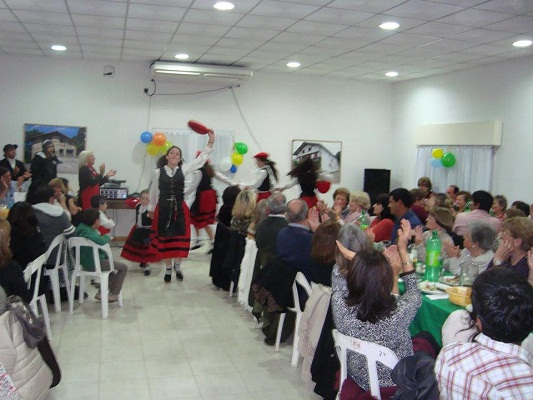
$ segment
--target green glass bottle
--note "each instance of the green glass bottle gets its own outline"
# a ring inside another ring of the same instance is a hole
[[[362,212],[360,216],[359,216],[357,220],[360,227],[363,231],[367,229],[368,228],[370,224],[370,220],[365,210],[362,210]]]
[[[432,237],[427,241],[426,246],[426,259],[425,280],[432,282],[438,282],[442,266],[442,243],[438,235],[438,233],[435,229],[432,233]]]

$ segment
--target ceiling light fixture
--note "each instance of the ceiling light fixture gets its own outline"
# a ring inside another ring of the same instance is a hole
[[[51,48],[52,50],[59,51],[65,51],[67,48],[65,46],[61,45],[52,45]]]
[[[388,77],[394,77],[398,76],[398,72],[394,71],[390,71],[384,74]]]
[[[399,28],[400,24],[396,22],[390,21],[386,22],[385,22],[379,25],[380,28],[386,30],[394,30],[398,28]]]
[[[519,41],[515,41],[513,44],[514,47],[521,47],[519,48],[527,47],[531,46],[533,42],[530,40],[517,40]]]
[[[179,53],[175,55],[175,58],[181,60],[185,60],[189,58],[189,55],[185,53]]]
[[[291,68],[296,68],[300,67],[301,64],[298,62],[292,61],[294,62],[291,62],[287,63],[287,66]]]
[[[225,11],[231,10],[235,8],[235,4],[232,3],[227,1],[219,1],[213,5],[214,8],[218,10]]]

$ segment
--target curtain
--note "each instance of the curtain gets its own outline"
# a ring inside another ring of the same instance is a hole
[[[417,152],[416,173],[417,178],[424,176],[430,177],[432,183],[434,192],[444,192],[448,186],[453,184],[457,186],[462,190],[466,190],[471,192],[479,190],[491,191],[493,165],[493,146],[435,146],[418,146]],[[438,168],[431,166],[432,150],[438,147],[443,148],[444,152],[451,152],[455,155],[456,163],[453,167],[448,168],[442,167]]]

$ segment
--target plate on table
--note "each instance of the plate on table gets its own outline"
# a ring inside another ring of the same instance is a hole
[[[418,284],[419,289],[424,293],[427,294],[441,294],[446,293],[445,290],[450,286],[445,284],[433,282],[425,281],[423,281]]]
[[[444,276],[440,277],[439,282],[450,286],[459,286],[459,276],[455,276],[452,275],[448,276]]]

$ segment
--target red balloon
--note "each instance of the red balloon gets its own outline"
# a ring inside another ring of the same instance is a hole
[[[324,194],[328,192],[331,187],[331,182],[327,181],[317,181],[316,186],[316,187],[320,193]]]

